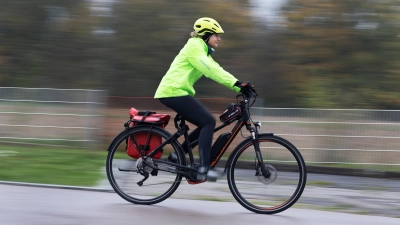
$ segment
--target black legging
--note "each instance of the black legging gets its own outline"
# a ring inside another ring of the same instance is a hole
[[[216,123],[215,119],[205,106],[204,107],[201,103],[191,96],[180,96],[182,97],[160,98],[159,101],[176,112],[182,115],[184,119],[198,127],[190,133],[189,138],[191,142],[199,138],[198,140],[200,160],[200,166],[210,166],[210,155],[214,130]]]

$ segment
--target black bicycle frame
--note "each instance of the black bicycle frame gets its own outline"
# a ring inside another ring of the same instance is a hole
[[[259,146],[258,137],[258,129],[251,126],[250,114],[247,105],[248,101],[249,100],[245,99],[239,103],[241,110],[241,114],[237,117],[222,124],[214,129],[214,133],[231,124],[236,121],[237,122],[231,131],[231,136],[227,142],[220,151],[220,152],[216,158],[209,166],[214,167],[228,148],[239,132],[244,125],[250,133],[252,137],[252,142],[254,146],[256,152],[256,156],[263,175],[268,178],[269,174],[265,168]],[[177,128],[177,132],[173,134],[170,138],[166,139],[163,143],[146,156],[148,157],[152,157],[167,144],[176,140],[183,135],[187,146],[190,162],[193,165],[195,162],[193,155],[192,149],[197,145],[198,139],[190,143],[188,135],[189,127],[185,124],[185,120],[181,118],[179,114],[174,118],[175,127]],[[153,159],[153,163],[161,163],[170,165],[180,168],[176,170],[154,167],[156,166],[146,163],[146,160],[142,160],[145,164],[153,169],[167,171],[167,172],[178,173],[183,175],[187,175],[187,170],[196,171],[198,170],[193,167],[189,167],[184,165],[180,165],[169,161]],[[180,119],[182,121],[178,124],[177,124]]]

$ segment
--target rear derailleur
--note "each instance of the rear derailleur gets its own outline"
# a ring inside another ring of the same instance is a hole
[[[144,178],[138,182],[137,181],[138,186],[142,186],[145,180],[146,180],[149,178],[149,174],[153,176],[157,176],[158,172],[158,170],[152,168],[148,165],[157,166],[157,164],[154,164],[151,158],[149,157],[145,159],[145,163],[143,160],[143,158],[139,158],[136,162],[137,172],[138,173],[145,177]]]

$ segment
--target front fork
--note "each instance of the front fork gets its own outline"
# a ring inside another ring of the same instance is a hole
[[[270,173],[265,167],[261,152],[259,143],[258,139],[259,133],[258,134],[258,129],[260,126],[259,122],[254,122],[255,128],[251,127],[250,123],[249,125],[248,123],[247,128],[250,132],[252,137],[252,141],[255,151],[258,164],[254,166],[256,166],[256,169],[258,172],[257,167],[257,166],[261,168],[261,172],[262,174],[265,178],[269,178],[271,175]]]

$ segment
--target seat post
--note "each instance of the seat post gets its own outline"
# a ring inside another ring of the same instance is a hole
[[[193,164],[195,163],[193,154],[192,149],[190,146],[190,141],[188,133],[189,129],[190,130],[188,126],[186,125],[185,120],[182,115],[179,114],[178,113],[174,119],[174,122],[175,126],[178,131],[178,132],[181,136],[183,132],[183,134],[185,141],[184,141],[186,149],[188,150],[189,157],[191,164]]]

